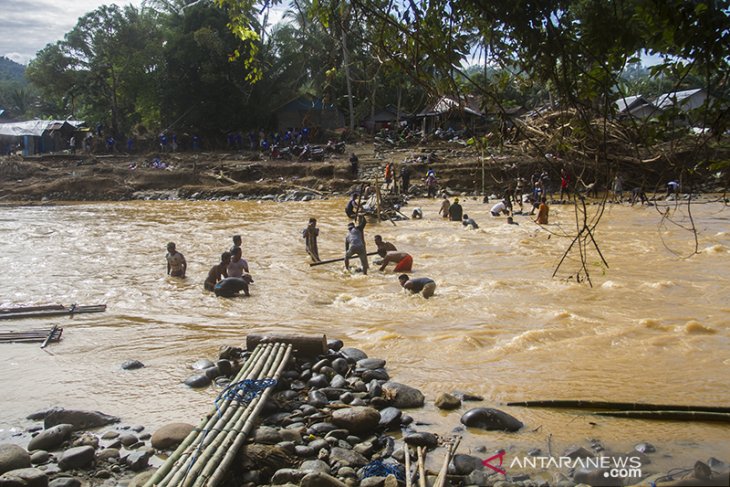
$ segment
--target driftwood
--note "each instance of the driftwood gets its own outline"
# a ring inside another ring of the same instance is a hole
[[[50,342],[60,340],[63,330],[56,325],[50,330],[45,329],[41,330],[13,331],[0,333],[0,343],[44,343],[40,348],[44,348]]]
[[[264,335],[252,334],[247,336],[246,341],[246,346],[247,350],[254,350],[260,343],[278,343],[291,344],[296,355],[313,356],[322,355],[328,352],[326,335],[310,336],[288,335]]]
[[[68,307],[62,306],[49,306],[48,309],[29,309],[34,307],[12,309],[14,308],[4,308],[0,314],[0,320],[7,319],[13,319],[54,316],[69,315],[84,313],[102,312],[106,311],[106,304],[99,305],[81,306],[72,305]]]
[[[508,402],[507,406],[536,407],[582,409],[605,409],[615,411],[673,411],[696,412],[719,413],[730,414],[730,407],[702,406],[674,405],[662,405],[639,403],[613,402],[597,401],[571,400],[540,400],[538,401]]]

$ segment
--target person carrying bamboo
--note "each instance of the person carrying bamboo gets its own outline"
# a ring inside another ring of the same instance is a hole
[[[351,222],[348,225],[348,233],[345,242],[345,267],[349,272],[349,260],[356,255],[358,256],[361,262],[363,275],[367,275],[368,263],[364,234],[364,228],[366,225],[366,219],[361,215],[357,226]]]
[[[316,227],[317,221],[315,218],[310,218],[309,221],[308,226],[302,231],[302,235],[305,240],[305,247],[307,252],[315,263],[321,261],[318,253],[317,238],[319,234],[319,229]]]

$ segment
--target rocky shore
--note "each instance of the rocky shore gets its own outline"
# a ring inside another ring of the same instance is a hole
[[[311,487],[393,487],[405,484],[406,474],[416,486],[420,470],[427,485],[460,486],[504,486],[649,485],[728,485],[730,465],[714,458],[696,462],[693,468],[668,472],[652,472],[651,461],[658,448],[646,442],[635,445],[634,451],[617,454],[597,439],[556,454],[534,448],[515,464],[516,456],[482,446],[458,450],[460,439],[483,441],[485,431],[501,431],[517,437],[527,426],[507,412],[492,407],[481,397],[464,392],[444,391],[434,398],[427,398],[417,389],[392,380],[383,359],[369,357],[361,350],[345,346],[341,340],[329,340],[325,355],[292,358],[259,417],[256,429],[237,456],[226,485],[248,487],[276,485]],[[184,423],[168,423],[150,434],[144,426],[120,424],[120,418],[97,412],[55,408],[29,415],[28,420],[44,422],[18,431],[10,443],[0,444],[0,487],[31,486],[71,487],[92,485],[140,487],[195,427]],[[216,361],[201,359],[186,384],[192,387],[227,387],[252,351],[223,346]],[[434,434],[419,419],[419,410],[431,400],[439,410],[457,412],[442,416],[452,429],[448,436]],[[145,367],[139,361],[127,361],[121,367],[130,370]],[[617,459],[623,459],[622,468],[614,468]]]

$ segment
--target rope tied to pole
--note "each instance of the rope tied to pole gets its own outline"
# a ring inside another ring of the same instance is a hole
[[[386,477],[389,475],[394,475],[399,482],[405,482],[405,476],[403,468],[399,465],[391,463],[385,463],[381,460],[377,459],[364,466],[362,469],[362,479],[370,477]]]
[[[222,415],[218,403],[226,401],[237,402],[243,404],[249,404],[253,399],[259,395],[267,388],[277,385],[277,379],[246,379],[241,381],[231,384],[224,389],[219,395],[215,401],[215,407],[219,417]]]

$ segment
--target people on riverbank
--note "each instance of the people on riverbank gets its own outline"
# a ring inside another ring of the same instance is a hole
[[[305,240],[305,248],[307,252],[315,263],[321,260],[319,256],[318,251],[317,239],[319,235],[319,229],[316,227],[317,221],[315,218],[310,218],[309,221],[308,226],[302,231],[302,235]]]
[[[358,224],[351,222],[348,225],[348,232],[345,241],[345,267],[349,272],[349,259],[355,256],[358,256],[361,262],[362,270],[363,275],[367,275],[368,265],[368,261],[365,243],[364,233],[364,229],[366,225],[366,221],[364,217],[360,215]]]
[[[231,253],[226,251],[221,254],[221,261],[211,268],[204,282],[204,289],[208,291],[214,291],[215,284],[228,277],[227,268],[231,260]]]
[[[398,279],[402,287],[414,294],[421,293],[422,296],[427,299],[434,295],[436,284],[433,279],[425,277],[410,279],[407,274],[401,274]]]
[[[380,266],[379,270],[384,271],[390,262],[395,264],[394,272],[410,272],[412,269],[413,259],[411,255],[405,252],[391,251],[386,254]]]
[[[167,274],[172,277],[185,277],[187,266],[186,260],[182,253],[178,252],[176,249],[176,244],[170,241],[167,245],[167,253],[166,257],[167,263]]]
[[[385,257],[387,253],[393,251],[397,251],[396,246],[390,242],[384,241],[380,235],[377,235],[373,238],[377,248],[377,252],[380,257]]]

